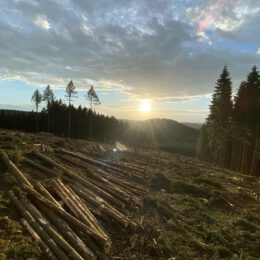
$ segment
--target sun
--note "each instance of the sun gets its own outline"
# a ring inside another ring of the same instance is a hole
[[[149,100],[142,100],[142,101],[139,108],[140,112],[145,113],[147,113],[151,111],[151,105]]]

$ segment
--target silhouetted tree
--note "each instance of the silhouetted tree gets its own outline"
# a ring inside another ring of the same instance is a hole
[[[92,111],[93,105],[93,104],[96,105],[102,104],[101,103],[97,94],[93,86],[91,86],[87,93],[87,95],[85,96],[87,100],[91,101],[90,102],[90,108]]]
[[[260,105],[260,76],[255,65],[252,69],[249,73],[246,81],[242,81],[238,90],[238,92],[235,98],[234,111],[234,116],[235,120],[239,123],[247,126],[249,130],[253,131],[260,121],[260,109],[259,111]]]
[[[232,113],[231,90],[231,82],[226,66],[225,66],[217,82],[215,90],[213,94],[212,101],[210,108],[210,113],[205,124],[201,129],[197,147],[197,154],[199,158],[212,162],[219,166],[223,166],[228,167],[233,170],[251,174],[259,174],[260,159],[260,75],[255,65],[247,75],[247,79],[241,82],[237,94],[234,99],[234,108]]]
[[[35,129],[37,133],[38,130],[38,110],[39,106],[42,101],[42,97],[43,98],[41,93],[40,93],[38,89],[36,89],[31,98],[31,101],[35,103],[36,111],[36,120]]]
[[[101,104],[101,103],[97,94],[93,86],[91,85],[90,89],[88,91],[86,96],[85,94],[86,99],[89,100],[90,104],[90,109],[92,112],[93,108],[93,105],[97,105]],[[91,139],[92,137],[92,126],[93,122],[92,113],[90,113],[89,131],[89,132]]]
[[[209,146],[210,143],[209,138],[208,129],[206,124],[203,124],[201,128],[199,136],[197,142],[197,156],[201,159],[206,161],[210,159],[209,157],[211,152]]]
[[[233,110],[232,97],[232,84],[226,64],[219,78],[216,83],[215,89],[212,98],[212,103],[210,106],[210,113],[207,119],[206,127],[209,134],[209,145],[215,163],[221,163],[224,167],[225,162],[227,143],[229,142],[231,127],[231,122]]]
[[[66,93],[65,97],[67,97],[69,102],[68,115],[68,136],[70,139],[71,125],[71,103],[76,96],[77,95],[77,91],[75,90],[76,88],[72,80],[68,83],[68,84],[66,88]]]
[[[253,173],[255,170],[254,168],[256,164],[259,147],[259,143],[260,119],[260,75],[258,71],[256,66],[253,66],[251,70],[247,76],[247,80],[241,82],[239,89],[235,98],[234,111],[234,118],[236,125],[236,139],[239,139],[239,144],[237,149],[237,153],[241,155],[239,161],[239,166],[237,170]]]
[[[49,109],[50,103],[54,101],[54,94],[50,86],[51,85],[47,85],[47,86],[44,91],[43,96],[43,101],[47,102],[46,103],[47,110],[48,116],[48,133],[50,130],[50,116]]]

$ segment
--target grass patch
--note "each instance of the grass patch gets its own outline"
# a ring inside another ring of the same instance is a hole
[[[174,181],[176,182],[172,182],[171,188],[172,186],[172,192],[174,193],[185,194],[189,194],[194,196],[195,197],[210,198],[211,195],[209,191],[206,190],[202,187],[194,184],[182,182],[183,181]]]

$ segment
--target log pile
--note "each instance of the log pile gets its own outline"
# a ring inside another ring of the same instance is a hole
[[[89,143],[87,147],[85,147],[85,149],[87,152],[95,154],[96,153],[102,153],[106,151],[106,150],[105,146],[97,143]]]
[[[36,150],[32,151],[31,159],[25,157],[23,162],[32,169],[36,169],[42,174],[46,174],[49,178],[41,182],[33,180],[28,173],[25,173],[10,160],[5,152],[0,151],[0,157],[8,169],[16,178],[20,185],[8,193],[12,201],[21,215],[21,223],[38,244],[47,259],[109,259],[112,243],[108,229],[127,228],[134,233],[138,225],[129,218],[129,213],[142,205],[142,197],[147,191],[140,183],[141,179],[146,177],[146,172],[144,167],[137,168],[133,165],[121,162],[105,160],[95,158],[63,149],[59,149],[47,155]],[[81,172],[72,170],[71,165],[78,168]]]

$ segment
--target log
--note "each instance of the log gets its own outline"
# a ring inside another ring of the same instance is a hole
[[[59,194],[64,201],[67,206],[73,211],[75,216],[81,221],[90,227],[94,231],[98,233],[106,239],[108,240],[108,236],[105,233],[105,232],[100,229],[95,223],[97,223],[97,221],[91,213],[89,212],[91,214],[84,215],[84,214],[79,206],[75,200],[74,201],[71,194],[66,192],[66,187],[63,185],[62,185],[56,181],[54,183],[56,188],[56,192],[58,190],[57,194]],[[88,215],[90,218],[90,219],[87,217]]]
[[[28,222],[41,238],[55,255],[58,259],[60,259],[69,260],[69,259],[65,253],[60,249],[56,243],[49,235],[39,224],[25,208],[23,204],[21,202],[15,195],[12,191],[9,191],[9,195],[12,201],[13,202],[20,213]]]
[[[34,241],[38,244],[41,250],[45,255],[48,259],[53,260],[57,260],[57,259],[54,255],[50,250],[49,248],[42,240],[39,236],[30,225],[27,221],[26,219],[22,218],[20,221],[24,227],[32,237]]]
[[[101,236],[86,225],[65,211],[61,209],[54,204],[52,202],[45,198],[33,189],[31,187],[24,185],[24,187],[28,192],[30,194],[36,199],[47,206],[47,207],[51,209],[56,213],[62,218],[68,222],[68,224],[69,224],[79,230],[83,235],[90,236],[100,247],[106,254],[109,253],[111,245],[110,241],[108,241]]]
[[[19,181],[23,184],[26,184],[28,186],[33,187],[33,186],[29,181],[24,175],[16,166],[8,157],[8,156],[4,151],[0,151],[0,156],[2,160],[8,169],[16,178]]]
[[[122,190],[116,185],[112,183],[108,180],[97,174],[90,169],[86,163],[82,162],[81,163],[78,159],[70,158],[60,155],[59,157],[68,162],[84,168],[86,171],[87,169],[87,177],[92,177],[87,179],[89,180],[89,181],[95,185],[96,185],[122,200],[123,200],[126,202],[128,202],[130,198],[130,195],[126,192]],[[94,179],[98,181],[96,181],[92,180]]]
[[[58,245],[64,250],[70,258],[70,259],[77,260],[83,260],[83,259],[67,241],[64,240],[60,235],[50,224],[42,215],[28,200],[22,199],[21,200],[25,208],[32,216],[44,229],[54,240],[57,244]]]
[[[53,177],[53,175],[55,176],[59,176],[61,175],[48,168],[43,166],[38,163],[27,158],[24,158],[23,161],[39,170],[44,172],[48,174],[51,177]]]
[[[37,182],[36,184],[35,182],[35,189],[45,197],[52,202],[58,207],[62,208],[60,204],[59,204],[57,200],[55,200],[51,194],[49,192],[41,183]]]
[[[77,209],[75,209],[73,204],[69,197],[65,194],[63,192],[61,188],[53,181],[52,184],[56,194],[58,195],[63,202],[68,208],[73,215],[79,219],[79,215]],[[80,221],[82,221],[81,218]]]
[[[92,158],[85,155],[79,154],[81,153],[76,153],[68,151],[65,149],[57,149],[58,152],[60,152],[68,154],[75,157],[83,160],[87,162],[95,165],[102,168],[103,169],[108,169],[116,171],[120,171],[126,175],[134,177],[133,176],[133,175],[138,178],[142,178],[142,176],[137,175],[131,172],[126,171],[121,169],[119,169],[106,163],[98,161],[98,160]]]
[[[133,193],[136,195],[140,195],[147,194],[148,191],[147,190],[136,183],[132,182],[131,181],[116,177],[112,176],[109,174],[105,172],[101,169],[97,169],[98,173],[102,175],[103,177],[107,179],[111,182],[123,188],[128,190],[128,192]]]
[[[103,207],[105,207],[113,211],[117,214],[123,218],[126,217],[125,215],[118,210],[112,206],[105,200],[98,195],[88,189],[80,184],[76,183],[70,183],[71,188],[72,187],[74,186],[74,189],[76,193],[78,189],[84,192],[82,194],[84,200],[86,200],[86,196],[91,199],[95,201],[95,202],[92,203],[98,203],[94,205],[99,205]],[[91,203],[91,200],[90,201]]]
[[[44,160],[55,167],[59,169],[65,174],[70,177],[85,185],[87,187],[91,189],[105,197],[110,201],[119,207],[124,208],[125,208],[125,203],[115,198],[108,193],[104,191],[100,188],[93,184],[88,181],[80,176],[79,176],[75,174],[71,171],[63,166],[59,164],[50,158],[36,151],[34,153],[40,158]]]
[[[95,177],[92,179],[88,176],[86,180],[106,192],[111,194],[112,195],[117,199],[122,201],[122,202],[130,204],[134,203],[134,205],[136,205],[141,206],[142,204],[139,198],[138,199],[134,193],[138,195],[146,193],[146,192],[136,190],[136,189],[128,187],[127,183],[123,184],[119,178],[113,178],[119,181],[112,181],[108,178],[108,174],[103,175],[104,177],[99,176],[98,174],[89,169],[87,169],[88,172],[92,171],[91,176]],[[98,173],[100,173],[102,170],[99,169]]]
[[[69,185],[68,187],[61,182],[63,181],[57,180],[56,181],[57,183],[63,190],[71,200],[74,206],[74,207],[78,212],[82,220],[82,222],[88,225],[92,228],[102,236],[108,240],[109,240],[108,236],[107,235],[98,224],[97,220],[96,219],[88,209],[84,207],[82,203],[76,194],[71,190],[69,190]]]
[[[81,189],[78,186],[71,184],[75,191],[77,193],[84,199],[99,209],[103,214],[108,216],[120,224],[125,228],[128,226],[128,219],[120,213],[119,214],[115,211],[117,210],[113,210],[109,207],[107,207],[103,200],[99,198],[94,199],[89,196]]]
[[[43,204],[39,203],[39,201],[35,201],[36,206],[41,209],[44,213],[44,214],[49,220],[49,221],[53,223],[57,229],[64,237],[68,243],[70,243],[81,255],[84,259],[96,259],[96,257],[94,254],[85,244],[72,230],[67,223],[51,210],[46,206]]]

